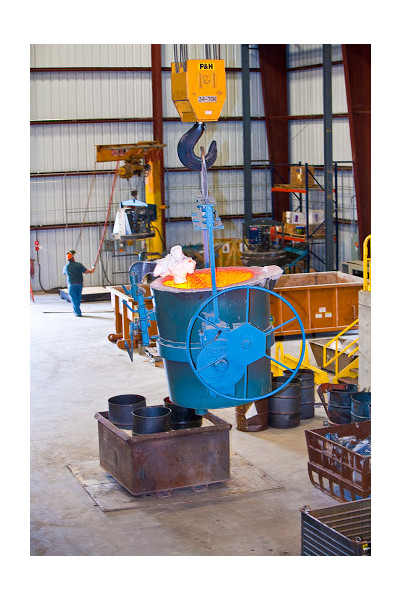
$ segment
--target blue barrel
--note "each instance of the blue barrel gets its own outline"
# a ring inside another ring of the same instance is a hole
[[[317,391],[320,397],[330,422],[337,425],[349,424],[351,421],[351,395],[357,392],[357,384],[338,384],[324,383],[319,385]],[[326,393],[328,397],[328,403],[326,403],[324,396]]]
[[[197,414],[204,414],[209,409],[235,406],[243,403],[243,398],[259,397],[271,391],[271,379],[270,360],[265,357],[249,365],[246,395],[244,389],[244,379],[232,387],[222,390],[224,382],[224,372],[215,375],[219,385],[215,388],[223,394],[209,393],[209,389],[199,380],[193,372],[187,357],[186,344],[187,331],[192,317],[206,299],[212,296],[212,288],[199,288],[191,289],[177,288],[164,285],[165,278],[157,278],[150,286],[154,300],[159,336],[157,343],[158,351],[163,360],[168,382],[170,400],[177,405],[195,409]],[[230,326],[246,322],[246,290],[235,289],[218,297],[219,319]],[[270,326],[270,295],[251,290],[250,297],[249,323],[264,331]],[[254,276],[243,282],[230,284],[233,286],[256,286],[272,288],[275,282],[268,277],[261,267],[248,267]],[[198,325],[202,322],[198,319],[193,330],[192,343],[192,353],[194,364],[202,348]],[[237,400],[223,397],[224,393],[238,396]],[[196,275],[209,270],[196,270]],[[218,268],[218,272],[233,268]],[[213,310],[212,302],[209,307],[209,311]],[[271,347],[274,342],[271,335]],[[225,288],[218,288],[219,293]]]
[[[351,419],[352,423],[363,421],[367,421],[371,420],[371,392],[360,392],[354,393],[351,397]]]

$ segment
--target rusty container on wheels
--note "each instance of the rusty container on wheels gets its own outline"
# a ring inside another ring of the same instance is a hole
[[[231,428],[230,424],[211,414],[203,416],[203,427],[163,432],[130,435],[110,422],[108,418],[108,412],[98,412],[95,416],[98,422],[100,466],[120,484],[133,495],[137,495],[160,492],[193,486],[201,486],[228,480],[230,476],[229,432]]]

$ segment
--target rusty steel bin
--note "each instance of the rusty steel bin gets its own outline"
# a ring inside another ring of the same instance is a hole
[[[203,425],[199,427],[151,434],[130,435],[124,430],[118,428],[108,420],[108,412],[98,412],[95,416],[98,422],[100,466],[129,492],[134,496],[146,493],[170,491],[179,488],[200,486],[228,480],[230,476],[230,461],[229,432],[232,425],[209,413],[203,416]]]
[[[354,322],[358,317],[358,292],[362,289],[363,279],[359,277],[335,271],[327,272],[303,273],[282,275],[275,286],[274,291],[291,303],[298,313],[303,324],[306,333],[335,331],[343,329]],[[275,298],[271,298],[271,315],[275,324],[283,323],[292,317],[286,304],[280,302]],[[276,330],[276,335],[289,335],[302,334],[297,321],[293,321]]]
[[[305,434],[309,458],[308,467],[308,473],[311,482],[315,487],[341,502],[354,501],[371,497],[371,455],[362,455],[332,440],[326,438],[327,434],[335,434],[339,437],[351,436],[360,440],[371,435],[371,421],[364,421],[355,423],[336,425],[310,430],[305,430]]]

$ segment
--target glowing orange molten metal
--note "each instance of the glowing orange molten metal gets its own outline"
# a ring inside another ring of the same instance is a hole
[[[174,281],[173,276],[167,276],[163,281],[164,286],[182,289],[190,289],[211,288],[212,286],[210,269],[205,269],[191,274],[187,274],[187,282],[182,284],[176,284]],[[251,270],[247,269],[233,267],[231,268],[216,269],[216,284],[218,288],[234,285],[252,278],[254,274]]]

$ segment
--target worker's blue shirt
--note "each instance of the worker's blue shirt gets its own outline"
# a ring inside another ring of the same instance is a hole
[[[67,278],[67,284],[83,284],[83,273],[88,270],[79,262],[72,261],[67,264],[63,267],[63,272]]]

